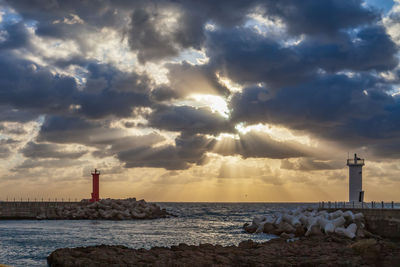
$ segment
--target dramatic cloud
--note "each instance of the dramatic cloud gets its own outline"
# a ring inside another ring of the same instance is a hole
[[[235,128],[231,125],[230,121],[220,115],[213,112],[208,108],[195,108],[187,106],[160,106],[152,113],[150,115],[148,119],[149,123],[149,126],[170,131],[174,131],[193,134],[199,133],[206,134],[217,134],[223,132],[232,132]]]
[[[312,37],[308,37],[299,44],[284,47],[279,40],[271,39],[248,29],[236,29],[229,31],[224,30],[211,32],[208,47],[210,63],[215,69],[231,79],[241,83],[257,84],[263,82],[270,88],[279,88],[318,78],[320,71],[332,72],[343,71],[390,70],[397,66],[398,62],[396,55],[397,49],[395,44],[386,33],[383,27],[373,26],[361,29],[354,37],[349,33],[341,33],[338,39],[329,40]]]
[[[369,24],[375,22],[379,17],[377,13],[364,7],[361,0],[351,0],[347,1],[335,0],[320,1],[306,0],[301,2],[294,0],[273,0],[271,1],[265,1],[265,14],[272,16],[276,16],[283,19],[288,28],[289,32],[293,34],[328,35],[335,35],[338,31],[355,27],[365,24]]]
[[[282,88],[276,94],[262,87],[249,88],[238,94],[232,99],[231,106],[233,110],[232,116],[234,120],[252,123],[265,122],[283,125],[289,128],[309,131],[318,136],[342,142],[351,147],[357,147],[373,140],[377,142],[382,139],[397,137],[399,132],[398,121],[399,103],[397,97],[393,97],[386,92],[391,88],[373,76],[357,75],[350,77],[343,75],[324,75],[313,81],[293,87]]]
[[[168,75],[170,83],[170,87],[174,90],[170,93],[171,97],[184,97],[194,93],[203,94],[211,94],[228,95],[229,90],[218,81],[216,74],[210,66],[206,65],[202,65],[198,66],[192,65],[187,62],[183,62],[180,64],[168,64],[167,67],[169,72]]]
[[[36,158],[47,158],[70,159],[76,159],[88,152],[86,151],[68,151],[62,150],[63,148],[62,146],[54,144],[43,144],[31,142],[29,142],[21,151],[24,156],[27,157],[35,159]]]
[[[266,159],[278,161],[277,168],[253,172],[267,183],[279,185],[284,183],[279,171],[335,170],[340,167],[336,160],[330,161],[316,155],[324,142],[336,145],[338,150],[345,149],[361,150],[373,157],[399,158],[400,134],[399,71],[398,22],[398,3],[387,15],[359,0],[318,0],[184,1],[77,1],[16,0],[1,2],[5,11],[0,27],[0,123],[35,124],[29,127],[11,128],[0,124],[1,140],[18,137],[18,147],[1,142],[0,158],[7,159],[17,154],[9,171],[48,166],[71,166],[87,160],[90,165],[100,161],[110,169],[123,167],[130,169],[141,167],[183,170],[207,165],[210,156],[257,160]],[[306,144],[297,137],[286,139],[265,130],[245,131],[240,128],[257,124],[279,126],[290,132],[299,132],[313,140]],[[220,177],[230,176],[227,165],[220,170]],[[273,183],[271,176],[281,177]]]
[[[7,158],[9,157],[11,153],[10,149],[2,144],[2,146],[0,148],[0,158]]]
[[[202,165],[206,159],[205,153],[211,149],[214,143],[213,139],[208,139],[200,135],[188,136],[181,135],[175,139],[175,145],[171,145],[152,147],[144,145],[136,148],[122,151],[117,154],[118,159],[125,163],[125,166],[129,168],[134,167],[161,167],[170,170],[187,169],[193,164]]]
[[[56,159],[40,160],[34,159],[36,160],[28,159],[24,161],[19,165],[14,168],[14,170],[19,171],[25,171],[26,169],[41,168],[49,169],[60,168],[64,168],[74,166],[81,166],[85,163],[87,163],[85,161],[69,159]]]
[[[239,155],[245,158],[270,158],[277,159],[299,157],[305,156],[311,153],[310,149],[300,143],[287,141],[286,142],[274,140],[269,136],[261,132],[252,131],[245,134],[241,134],[238,140],[237,139],[227,138],[220,141],[220,143],[215,146],[213,152],[223,155]]]
[[[53,73],[51,69],[39,66],[32,61],[20,59],[16,56],[4,53],[0,53],[0,104],[11,106],[18,109],[24,110],[28,109],[37,114],[68,114],[77,113],[87,117],[96,118],[105,117],[111,115],[121,117],[126,117],[131,115],[133,108],[137,107],[150,106],[150,101],[148,97],[149,88],[148,79],[144,76],[140,76],[134,73],[123,73],[108,65],[93,63],[87,65],[88,74],[84,88],[79,89],[75,79],[72,77]],[[11,117],[7,120],[18,120],[18,112],[8,111],[2,116]]]
[[[30,42],[29,35],[28,31],[25,26],[23,22],[20,22],[16,23],[12,23],[4,25],[3,30],[4,40],[0,44],[0,50],[7,49],[15,49],[27,46],[29,46]]]
[[[302,158],[294,162],[292,162],[286,159],[281,161],[281,164],[280,168],[282,169],[295,170],[307,171],[324,170],[328,170],[339,169],[343,168],[343,162],[322,161],[318,161],[310,158]]]

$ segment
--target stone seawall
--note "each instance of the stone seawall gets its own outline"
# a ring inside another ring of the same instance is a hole
[[[136,198],[129,198],[127,199],[103,199],[97,202],[92,203],[85,200],[78,202],[0,202],[0,219],[7,220],[47,219],[64,220],[83,220],[87,219],[92,220],[120,220],[143,219],[152,219],[163,218],[172,215],[155,203],[147,203],[144,199],[136,201]]]
[[[58,207],[75,207],[84,204],[80,202],[0,202],[0,220],[16,220],[23,219],[21,220],[31,219],[37,219],[37,216],[44,213],[49,217],[53,217]]]
[[[329,212],[337,210],[343,210],[341,211],[350,210],[355,213],[360,212],[364,214],[367,229],[371,232],[380,236],[393,239],[400,239],[400,209],[371,209],[349,208],[332,208],[330,209],[327,208],[319,210],[326,210]]]

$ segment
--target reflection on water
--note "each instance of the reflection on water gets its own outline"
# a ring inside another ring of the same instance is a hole
[[[54,250],[58,248],[106,244],[114,244],[123,245],[134,248],[149,248],[155,246],[169,246],[181,243],[193,244],[208,243],[226,245],[236,245],[243,240],[251,239],[261,242],[270,240],[273,236],[265,234],[251,235],[244,232],[241,226],[246,222],[250,222],[254,215],[266,214],[288,208],[293,209],[300,205],[316,206],[316,204],[282,203],[159,203],[162,207],[179,216],[165,219],[130,221],[91,221],[87,220],[73,221],[64,220],[54,221],[0,221],[0,263],[16,266],[46,266],[46,257]]]

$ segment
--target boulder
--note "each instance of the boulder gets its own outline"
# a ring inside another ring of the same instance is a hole
[[[278,213],[271,215],[254,217],[251,225],[247,224],[245,226],[245,230],[250,233],[259,233],[263,232],[280,236],[282,234],[293,234],[298,237],[305,236],[315,236],[324,234],[329,235],[336,234],[348,238],[354,238],[356,235],[360,237],[367,236],[365,229],[364,216],[360,213],[354,214],[350,211],[343,212],[340,210],[330,213],[326,211],[319,211],[319,212],[297,208],[297,210]]]
[[[289,234],[284,232],[282,233],[281,233],[280,237],[284,239],[289,239],[294,238],[295,235],[293,234]]]
[[[272,234],[272,232],[276,229],[273,223],[266,222],[265,224],[264,222],[263,228],[263,232],[265,233]]]
[[[356,224],[352,223],[354,224],[350,224],[347,228],[341,227],[339,227],[335,229],[335,233],[341,236],[346,237],[352,239],[354,238],[356,234],[357,228]]]
[[[249,225],[247,222],[243,227],[246,232],[251,233],[255,233],[258,227],[257,225],[253,224]]]
[[[297,227],[296,226],[295,234],[294,232],[295,236],[300,237],[304,236],[306,231],[306,229],[301,225]]]
[[[354,220],[356,223],[359,222],[363,222],[365,221],[364,216],[362,213],[357,213],[355,214],[354,215]]]
[[[305,234],[305,236],[316,236],[324,234],[321,231],[320,227],[317,223],[315,224],[314,224],[310,226]]]
[[[287,233],[295,233],[295,228],[288,223],[286,222],[282,222],[279,224],[275,224],[276,228],[275,230],[274,228],[273,234],[278,235],[279,235],[284,232]]]
[[[332,220],[337,218],[341,216],[343,216],[343,212],[342,210],[338,210],[329,214],[328,219]]]
[[[333,224],[335,228],[340,227],[344,225],[346,221],[343,216],[340,216],[331,221],[332,225]]]
[[[350,223],[354,222],[355,217],[352,211],[348,210],[343,213],[343,217],[345,218],[346,222],[350,224]]]

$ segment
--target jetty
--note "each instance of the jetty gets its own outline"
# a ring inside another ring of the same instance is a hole
[[[144,199],[136,201],[136,198],[118,199],[100,199],[99,186],[99,180],[100,172],[96,169],[92,174],[92,185],[93,189],[90,199],[83,199],[80,201],[57,201],[57,199],[54,201],[32,201],[14,201],[0,201],[0,220],[121,220],[144,219],[151,219],[164,218],[170,215],[166,210],[154,203],[147,203]]]
[[[382,205],[378,205],[374,202],[368,203],[364,203],[355,207],[353,207],[352,203],[335,203],[335,205],[329,202],[328,203],[320,202],[318,210],[325,210],[331,212],[338,210],[346,211],[350,210],[354,213],[362,213],[365,219],[367,228],[372,232],[383,237],[394,239],[400,239],[400,209],[395,205],[391,203],[386,204],[384,203],[379,203]]]
[[[67,207],[76,207],[84,205],[84,202],[80,202],[48,201],[2,201],[0,204],[0,220],[27,220],[38,219],[38,216],[43,215],[49,218],[54,218],[58,215],[56,213],[57,209]]]

